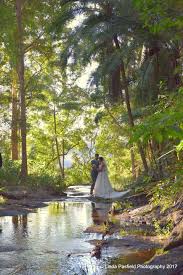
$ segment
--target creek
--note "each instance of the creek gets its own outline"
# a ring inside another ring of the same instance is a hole
[[[139,250],[135,248],[135,244],[132,246],[126,245],[127,239],[124,238],[125,245],[115,246],[110,245],[103,248],[100,260],[90,256],[91,252],[94,247],[92,240],[102,240],[101,234],[95,233],[84,233],[84,230],[89,226],[102,223],[106,220],[111,204],[103,202],[97,203],[91,202],[88,196],[89,187],[73,187],[68,190],[68,197],[60,201],[49,202],[46,207],[36,209],[35,213],[31,213],[27,215],[12,216],[1,217],[0,221],[3,230],[0,236],[0,275],[13,274],[23,275],[26,274],[42,275],[59,274],[67,275],[86,274],[91,275],[114,274],[118,274],[115,269],[115,266],[121,264],[128,264],[143,263],[153,257],[155,251],[145,246]],[[122,241],[122,237],[116,235],[106,236],[111,242],[119,240]],[[119,270],[125,273],[126,270]]]

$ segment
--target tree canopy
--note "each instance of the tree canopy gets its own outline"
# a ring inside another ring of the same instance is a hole
[[[160,181],[171,179],[169,185],[181,176],[183,127],[182,52],[182,4],[180,0],[159,1],[127,0],[86,1],[64,0],[31,1],[18,0],[14,1],[0,1],[0,20],[0,63],[1,67],[0,80],[0,116],[1,126],[0,147],[4,161],[4,166],[0,173],[0,180],[46,186],[51,185],[58,188],[73,184],[90,183],[90,162],[95,152],[105,157],[108,162],[111,180],[114,186],[121,189],[130,184],[137,184],[139,178],[143,178],[142,182]],[[175,191],[179,192],[181,185]]]

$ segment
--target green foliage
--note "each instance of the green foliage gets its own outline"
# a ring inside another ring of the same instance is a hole
[[[6,158],[3,162],[3,166],[0,170],[0,179],[1,185],[4,181],[8,184],[13,184],[13,185],[18,183],[19,181],[20,166],[20,162],[18,161],[14,161],[6,160]]]
[[[150,176],[144,175],[142,174],[141,176],[140,174],[136,181],[133,182],[131,186],[131,187],[134,191],[135,193],[148,192],[150,188],[151,191],[152,185],[152,178]]]
[[[145,143],[147,143],[149,139],[153,138],[160,143],[166,140],[181,140],[183,137],[183,133],[182,122],[183,118],[182,105],[183,100],[182,89],[176,95],[170,96],[159,101],[159,103],[156,107],[155,113],[147,117],[143,122],[136,126],[135,130],[132,136],[131,142],[135,142],[140,139]]]
[[[176,38],[179,31],[179,36],[183,25],[182,9],[183,11],[182,5],[182,1],[180,0],[155,0],[157,1],[151,0],[146,1],[140,0],[134,0],[134,3],[138,10],[139,10],[141,19],[144,23],[145,27],[147,27],[154,33],[167,33],[167,35],[174,35]]]
[[[153,225],[155,228],[156,234],[161,236],[168,237],[170,234],[173,228],[173,222],[171,220],[167,221],[168,222],[164,225],[160,225],[162,224],[156,219],[153,219]]]
[[[58,191],[56,192],[62,191],[65,189],[65,185],[60,176],[56,175],[51,175],[44,173],[40,174],[42,175],[30,174],[28,177],[27,181],[27,185],[33,188],[38,189],[36,188],[41,188],[49,190],[53,190]]]
[[[177,149],[178,155],[183,149],[183,140],[181,140],[179,144],[176,146],[176,151]]]
[[[6,203],[6,199],[2,196],[0,196],[0,205]]]
[[[140,45],[139,40],[132,38],[132,32],[134,36],[137,31],[136,24],[138,25],[137,17],[132,5],[132,1],[127,0],[123,1],[110,1],[103,5],[98,1],[70,1],[63,2],[62,11],[58,16],[53,25],[53,30],[56,36],[59,37],[64,33],[65,43],[64,49],[62,50],[61,59],[63,60],[62,64],[68,67],[77,74],[82,72],[82,69],[89,65],[95,60],[98,65],[91,76],[93,87],[93,91],[96,87],[96,90],[100,89],[104,95],[109,94],[109,87],[104,87],[104,82],[107,83],[106,80],[110,78],[112,73],[119,67],[122,58],[129,63],[134,63],[136,51],[134,50]],[[120,50],[113,47],[113,40],[116,35],[122,37],[124,42]],[[113,11],[114,15],[109,16],[107,9],[107,5],[109,5]],[[77,21],[73,28],[69,28],[69,24],[72,19]],[[72,57],[72,64],[68,63]],[[80,20],[77,20],[79,16]]]
[[[175,204],[176,200],[182,193],[183,184],[183,180],[182,176],[180,176],[175,179],[169,179],[162,181],[161,181],[154,186],[151,191],[153,196],[151,200],[152,204],[155,206],[160,206],[162,211],[164,211]]]
[[[152,236],[156,234],[154,232],[144,228],[138,227],[127,227],[125,228],[124,226],[124,228],[120,230],[120,235],[123,236],[133,235],[140,236]]]
[[[39,174],[31,174],[28,176],[26,184],[32,188],[37,188],[39,187],[47,189],[47,188],[51,188],[54,190],[64,190],[65,186],[62,180],[59,175],[55,174],[49,174],[48,171],[44,172],[38,167],[37,166],[37,171],[39,171]],[[16,186],[20,184],[20,161],[16,161],[4,160],[3,162],[3,166],[0,170],[0,185],[4,186],[12,186],[16,185]]]
[[[116,209],[114,210],[118,210],[119,208],[119,210],[123,209],[124,211],[129,210],[133,208],[133,205],[130,201],[126,200],[128,201],[121,202],[117,201],[119,202],[115,202],[111,205]]]

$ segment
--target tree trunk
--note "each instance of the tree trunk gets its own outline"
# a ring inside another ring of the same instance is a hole
[[[26,135],[26,109],[24,79],[24,57],[23,38],[23,34],[22,13],[22,0],[16,0],[16,14],[18,38],[17,43],[18,41],[18,70],[19,86],[21,114],[20,117],[21,138],[22,161],[21,164],[21,181],[25,181],[28,173],[27,162],[27,156]]]
[[[53,118],[54,116],[54,129],[55,141],[57,156],[58,164],[59,164],[61,179],[63,176],[63,169],[60,157],[59,146],[57,134],[57,128],[56,115],[56,111],[54,106]]]
[[[131,158],[132,172],[133,179],[136,179],[136,170],[135,167],[136,169],[135,164],[135,157],[133,148],[130,149]]]
[[[65,176],[65,142],[63,138],[62,143],[62,169],[63,167],[62,176],[64,182]]]
[[[19,112],[18,99],[17,84],[16,73],[13,69],[12,78],[12,117],[11,134],[11,144],[12,160],[18,160],[19,158],[19,143],[18,139],[19,121]]]
[[[133,128],[134,126],[134,122],[131,109],[130,100],[129,96],[128,85],[126,77],[124,63],[122,59],[121,62],[121,67],[120,65],[121,70],[121,74],[124,87],[125,95],[125,101],[127,109],[129,121],[129,125]],[[144,169],[147,174],[148,172],[148,167],[144,151],[142,146],[139,141],[138,146],[139,152],[141,157]],[[114,42],[117,49],[121,49],[120,48],[119,42],[117,36],[114,36]]]
[[[121,87],[120,74],[120,66],[118,66],[118,67],[114,69],[108,77],[108,92],[112,103],[114,103],[118,102],[120,98],[122,99]],[[114,52],[113,38],[108,38],[106,41],[106,46],[107,48],[106,53],[107,57],[112,55]],[[110,18],[112,15],[112,7],[110,3],[105,3],[105,1],[102,5],[102,3],[100,4],[106,16]]]

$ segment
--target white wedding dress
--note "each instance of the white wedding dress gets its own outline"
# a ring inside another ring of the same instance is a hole
[[[107,168],[105,163],[101,164],[103,165],[99,165],[99,170],[100,170],[98,174],[94,189],[94,197],[96,197],[108,199],[112,199],[119,198],[123,196],[129,192],[130,190],[125,191],[121,192],[114,191],[111,185],[108,177],[108,173]]]

